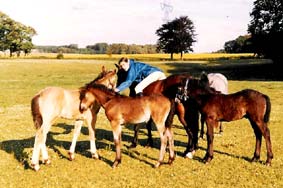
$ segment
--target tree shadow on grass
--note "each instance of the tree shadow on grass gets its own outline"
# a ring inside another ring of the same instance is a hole
[[[270,60],[254,59],[231,59],[229,60],[220,60],[198,61],[180,62],[176,62],[166,63],[166,65],[170,67],[168,71],[169,74],[187,73],[196,77],[200,76],[201,72],[204,71],[208,73],[216,73],[216,72],[224,74],[228,80],[239,80],[256,81],[254,80],[263,81],[283,81],[283,75],[281,69],[277,66],[273,64]]]

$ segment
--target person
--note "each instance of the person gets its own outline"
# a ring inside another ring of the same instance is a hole
[[[133,59],[129,59],[125,57],[122,57],[118,62],[119,67],[123,69],[126,73],[126,79],[119,84],[115,89],[116,92],[121,92],[126,89],[130,87],[133,83],[136,83],[136,86],[134,88],[136,95],[137,96],[142,96],[142,93],[143,89],[153,82],[157,80],[161,80],[166,78],[166,77],[162,70],[156,67],[140,62],[134,61]]]

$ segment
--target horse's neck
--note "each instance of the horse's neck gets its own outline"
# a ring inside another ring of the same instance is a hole
[[[91,92],[94,96],[97,101],[104,107],[106,103],[112,99],[115,95],[102,91],[98,89],[92,89],[90,90]]]

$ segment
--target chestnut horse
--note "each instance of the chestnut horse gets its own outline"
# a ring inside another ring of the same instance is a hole
[[[70,160],[74,160],[74,153],[77,139],[80,133],[81,127],[84,121],[86,121],[88,127],[90,140],[90,151],[93,158],[98,158],[95,142],[95,125],[100,106],[98,103],[95,103],[92,108],[87,110],[83,114],[79,110],[79,106],[80,102],[79,95],[80,97],[79,89],[75,90],[71,90],[58,87],[47,87],[39,92],[32,98],[31,103],[31,110],[34,124],[36,128],[36,132],[33,152],[31,162],[31,164],[35,171],[37,171],[40,169],[39,162],[40,150],[42,154],[43,163],[50,164],[51,162],[48,156],[48,153],[46,147],[46,142],[47,134],[51,126],[57,118],[74,119],[75,121],[75,128],[71,146],[70,145],[69,156]],[[115,87],[116,81],[116,70],[110,71],[106,71],[103,65],[102,70],[98,77],[88,84],[86,85],[91,85],[95,83],[105,84],[104,85],[110,88]]]
[[[179,120],[184,127],[188,136],[188,141],[186,149],[183,155],[191,158],[192,153],[197,149],[198,141],[199,121],[199,115],[196,107],[194,103],[192,103],[189,105],[185,106],[181,103],[174,103],[176,93],[179,86],[181,86],[183,79],[192,77],[188,74],[185,73],[181,74],[176,74],[168,76],[166,79],[154,81],[143,90],[143,95],[146,96],[153,94],[161,94],[167,97],[171,102],[172,108],[170,112],[177,115]],[[115,64],[118,69],[117,74],[117,85],[118,85],[125,80],[127,75],[125,71],[121,69],[119,65]],[[134,137],[132,143],[130,147],[136,147],[138,141],[138,137],[139,125],[134,125]],[[153,145],[151,130],[151,122],[146,124],[148,133],[148,137],[147,144],[152,147]],[[134,88],[137,83],[133,83],[130,87],[130,91],[129,96],[135,96]],[[173,120],[173,116],[168,116],[172,118],[165,122],[171,126]]]
[[[98,84],[92,86],[81,89],[80,94],[81,103],[80,104],[80,108],[81,112],[89,109],[93,104],[96,101],[104,108],[106,116],[110,122],[112,128],[115,146],[116,148],[116,155],[115,160],[112,166],[114,168],[118,166],[121,162],[121,133],[122,129],[121,125],[139,124],[140,123],[147,122],[151,120],[156,126],[160,136],[161,142],[159,158],[157,163],[154,167],[159,167],[163,161],[164,157],[166,151],[167,141],[169,141],[169,164],[171,164],[175,157],[174,151],[174,147],[173,134],[170,127],[165,126],[165,123],[170,112],[171,106],[171,102],[165,97],[157,94],[148,96],[138,97],[131,97],[123,96],[109,89],[103,85]]]
[[[220,121],[226,121],[228,122],[241,119],[243,117],[248,119],[253,129],[256,138],[255,151],[252,160],[253,161],[259,160],[260,156],[261,145],[262,139],[262,134],[265,139],[266,143],[267,155],[266,165],[270,167],[273,156],[270,136],[270,132],[268,126],[269,116],[270,118],[271,107],[270,98],[266,95],[259,92],[255,90],[249,89],[245,89],[235,93],[226,95],[222,94],[217,94],[210,88],[208,84],[200,79],[187,79],[183,87],[181,87],[181,94],[176,96],[180,99],[186,104],[186,98],[191,98],[197,102],[201,115],[203,116],[207,126],[207,150],[206,154],[204,158],[205,163],[209,163],[213,158],[213,137],[214,139],[213,130],[215,126],[217,126]]]

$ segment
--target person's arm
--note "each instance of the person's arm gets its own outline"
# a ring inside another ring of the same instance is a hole
[[[135,72],[134,69],[129,69],[126,80],[119,85],[115,90],[116,92],[120,92],[131,86],[131,85],[136,78],[137,77]]]

